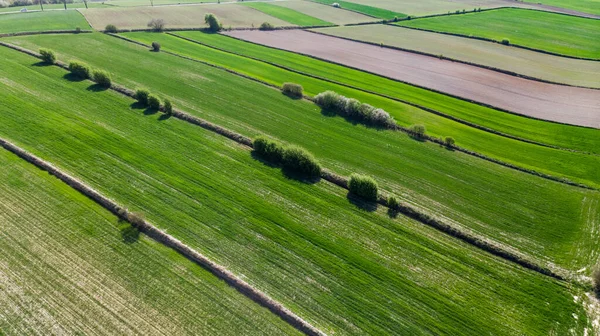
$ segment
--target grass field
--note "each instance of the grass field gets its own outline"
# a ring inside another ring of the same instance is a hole
[[[364,26],[342,27],[315,30],[326,34],[391,46],[436,55],[487,66],[553,82],[588,87],[600,88],[600,62],[582,60],[578,60],[540,53],[519,48],[507,48],[501,45],[484,41],[409,29],[399,30],[395,27],[387,25],[368,25]]]
[[[0,33],[30,32],[50,30],[73,30],[78,27],[85,30],[90,28],[85,19],[80,13],[74,10],[56,11],[40,12],[24,13],[6,14],[0,15]]]
[[[213,13],[218,17],[224,28],[235,27],[258,27],[264,22],[268,22],[276,26],[290,26],[291,24],[253,9],[249,7],[235,4],[222,5],[199,5],[177,6],[142,7],[130,7],[99,9],[89,9],[82,12],[86,17],[94,28],[99,30],[103,30],[107,24],[113,24],[122,29],[132,29],[141,28],[146,29],[148,22],[152,19],[163,19],[166,24],[166,28],[197,28],[206,27],[204,20],[205,13]]]
[[[558,54],[583,58],[600,59],[600,33],[600,20],[590,19],[532,10],[510,8],[480,12],[415,20],[397,23],[402,26],[424,29],[439,32],[444,32],[491,39],[499,42],[507,38],[511,44],[542,50]]]
[[[130,227],[87,198],[53,177],[0,147],[0,252],[2,256],[0,263],[0,327],[2,335],[55,334],[140,334],[148,335],[214,333],[235,335],[264,333],[269,334],[294,334],[295,330],[271,313],[243,296],[208,272],[167,248],[143,236],[126,235]],[[3,58],[17,56],[2,54]],[[40,76],[36,80],[46,80]]]
[[[20,6],[0,8],[0,13],[14,12],[18,12],[25,7],[29,11],[41,11],[39,4],[35,5],[25,6]],[[43,4],[44,10],[63,10],[65,5],[61,4]],[[84,2],[74,2],[76,3],[67,4],[67,8],[69,9],[85,8]],[[88,2],[88,8],[105,8],[110,7],[101,3],[93,2]]]
[[[83,34],[68,36],[46,36],[42,39],[32,36],[9,39],[28,47],[52,45],[62,60],[77,58],[110,71],[117,82],[130,87],[145,86],[172,98],[175,105],[199,116],[252,137],[264,133],[306,147],[330,168],[341,174],[348,175],[352,172],[367,173],[378,178],[384,189],[394,191],[402,198],[430,213],[439,215],[458,225],[466,225],[480,233],[521,248],[526,253],[570,267],[589,266],[597,257],[597,247],[592,244],[588,236],[597,221],[588,211],[595,211],[599,194],[539,178],[442,148],[434,144],[419,142],[397,132],[384,132],[351,124],[341,119],[324,116],[313,103],[291,100],[277,91],[220,70],[162,53],[152,53],[141,47],[103,34]],[[106,63],[108,56],[112,62]]]
[[[207,44],[281,65],[306,73],[331,79],[343,83],[349,83],[360,88],[407,100],[461,119],[508,134],[539,142],[580,151],[600,154],[600,131],[596,129],[582,128],[539,121],[505,113],[419,88],[341,66],[313,59],[305,56],[248,43],[220,35],[189,32],[178,32],[177,34],[201,41]]]
[[[537,0],[533,1],[529,0],[525,0],[523,1],[534,3],[541,3],[545,5],[556,6],[588,13],[600,15],[600,0],[579,0],[575,1],[569,0],[543,0],[541,1]]]
[[[349,2],[380,8],[409,15],[422,15],[441,14],[457,10],[472,10],[475,8],[490,8],[507,6],[507,2],[500,0],[460,0],[456,1],[440,0],[401,1],[395,0],[350,0]],[[512,3],[509,5],[518,5]]]
[[[277,18],[295,25],[302,26],[319,26],[332,25],[332,23],[307,15],[285,7],[273,5],[273,4],[261,2],[250,2],[243,5],[245,5],[260,11],[266,14]]]
[[[593,167],[600,165],[600,158],[596,156],[591,156],[556,150],[520,142],[501,137],[454,122],[424,111],[384,98],[320,80],[297,74],[257,61],[218,51],[164,34],[140,33],[127,33],[126,36],[149,44],[153,41],[157,41],[167,50],[229,68],[280,87],[284,82],[289,81],[300,84],[305,88],[305,93],[313,96],[328,89],[332,89],[346,96],[355,98],[373,105],[384,108],[394,116],[400,124],[407,126],[417,123],[425,123],[430,133],[439,136],[445,136],[450,135],[459,140],[461,145],[484,154],[530,168],[557,175],[566,176],[600,186],[600,176]],[[211,38],[215,35],[198,34],[187,34],[187,36],[196,36],[200,41],[205,36]],[[250,50],[242,46],[240,50]],[[569,162],[570,166],[563,163]],[[248,43],[248,47],[254,46]]]
[[[147,0],[108,0],[104,2],[113,6],[127,7],[144,6],[150,6],[153,4],[154,6],[165,5],[192,4],[207,3],[215,3],[218,1],[194,0],[151,0],[153,1]]]
[[[377,20],[371,17],[357,13],[340,9],[310,1],[305,1],[291,0],[289,1],[285,1],[273,2],[274,5],[289,9],[329,22],[339,25],[364,22],[368,22]]]
[[[327,5],[331,5],[335,3],[340,4],[341,8],[350,10],[358,12],[371,16],[382,19],[392,19],[396,17],[401,18],[406,17],[406,14],[391,11],[381,8],[374,7],[366,5],[362,5],[357,3],[345,1],[323,0],[314,0],[317,2]]]
[[[131,108],[132,101],[112,92],[91,90],[89,82],[72,82],[64,78],[64,71],[55,67],[36,67],[36,59],[1,48],[0,52],[6,60],[0,66],[10,84],[3,83],[0,102],[14,107],[0,126],[0,134],[84,180],[97,189],[132,209],[144,212],[149,220],[228,267],[328,333],[361,334],[478,334],[482,333],[544,335],[550,332],[565,333],[570,330],[580,334],[589,324],[581,305],[572,298],[582,294],[576,289],[499,260],[405,218],[390,219],[382,211],[368,212],[355,207],[346,198],[343,189],[321,182],[311,185],[288,179],[278,170],[251,158],[249,152],[229,140],[172,118],[165,120],[158,115]],[[287,98],[249,83],[243,91],[258,97],[259,92],[282,107]],[[211,71],[196,73],[219,89]],[[246,100],[238,100],[231,91],[229,100],[239,104],[235,111],[241,111]],[[347,128],[347,124],[338,120],[328,122],[334,129]],[[295,107],[309,106],[304,102],[292,102]],[[176,306],[184,313],[187,309],[184,303]],[[197,88],[203,98],[207,88]]]

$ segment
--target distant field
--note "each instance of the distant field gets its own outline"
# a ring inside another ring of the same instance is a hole
[[[430,30],[440,32],[447,32],[469,36],[480,37],[501,41],[506,38],[513,44],[569,56],[596,59],[600,59],[600,20],[590,19],[532,10],[516,9],[500,9],[498,10],[414,20],[397,23],[398,25]]]
[[[198,333],[239,335],[244,334],[295,334],[295,330],[267,310],[254,303],[205,270],[169,249],[141,235],[137,239],[129,224],[118,222],[116,217],[60,181],[0,147],[0,255],[0,329],[2,335],[98,334],[189,335]],[[2,51],[3,63],[12,65],[11,71],[2,66],[2,104],[12,102],[11,94],[28,95],[25,91],[6,85],[7,78],[23,68],[8,60],[23,57]],[[32,79],[31,73],[23,78]],[[58,72],[45,72],[54,76]]]
[[[269,3],[261,2],[249,2],[244,4],[245,5],[265,13],[266,14],[277,18],[295,25],[302,26],[317,26],[332,25],[332,23],[325,21],[282,6],[277,6]]]
[[[590,220],[588,211],[596,211],[599,193],[568,186],[539,178],[446,149],[434,144],[416,141],[399,132],[384,132],[353,125],[341,119],[324,116],[313,103],[291,100],[277,91],[220,70],[163,53],[149,53],[146,48],[108,36],[96,33],[65,36],[31,36],[7,39],[33,49],[39,46],[52,46],[63,60],[75,58],[89,62],[92,66],[104,68],[112,72],[116,81],[130,87],[145,86],[172,98],[176,105],[192,113],[251,137],[263,133],[306,147],[329,167],[340,174],[348,175],[352,172],[367,173],[377,178],[385,190],[393,191],[403,199],[432,214],[437,214],[458,225],[465,225],[478,232],[520,248],[525,252],[568,267],[589,266],[591,260],[596,260],[598,246],[590,244],[588,228],[594,227],[596,219]],[[592,175],[600,173],[591,165],[576,166]],[[571,160],[564,165],[574,166]],[[545,161],[548,156],[538,158]]]
[[[24,13],[6,14],[0,15],[0,33],[31,32],[49,30],[73,30],[78,27],[82,29],[91,29],[84,17],[78,12],[74,10],[56,11],[40,12]]]
[[[249,7],[235,4],[221,5],[199,5],[177,6],[142,7],[131,7],[100,9],[90,9],[82,12],[90,22],[95,29],[103,30],[107,24],[114,24],[120,29],[124,29],[147,28],[147,23],[152,19],[159,18],[164,20],[167,28],[198,28],[205,27],[204,16],[208,13],[212,13],[217,16],[225,28],[232,27],[258,27],[264,22],[269,22],[276,26],[290,26],[291,24],[253,9]]]
[[[528,0],[523,1],[534,3],[540,3],[546,5],[561,7],[589,13],[594,14],[600,15],[600,0],[534,0],[536,1]]]
[[[519,48],[507,48],[501,45],[484,41],[409,29],[400,30],[388,25],[370,25],[366,26],[340,27],[314,30],[327,34],[379,44],[418,51],[487,66],[558,83],[563,83],[573,85],[600,88],[600,62],[582,60],[578,60],[540,53]]]
[[[181,4],[204,3],[215,3],[218,1],[194,0],[134,0],[108,0],[104,3],[114,6],[128,7],[141,6],[151,6],[151,4],[156,6],[161,5],[176,5]]]
[[[291,9],[304,14],[329,22],[340,25],[353,23],[368,22],[377,20],[371,17],[357,13],[320,4],[310,1],[302,1],[292,0],[290,1],[283,1],[273,2],[273,5],[275,5]]]
[[[514,6],[519,4],[517,2],[513,3],[502,0],[454,0],[450,1],[446,0],[429,0],[409,1],[387,0],[348,0],[351,2],[385,9],[396,12],[404,13],[408,15],[421,15],[440,14],[458,10],[472,10],[475,8],[489,8],[509,6]]]
[[[29,11],[42,11],[38,3],[38,5],[22,6],[8,7],[4,8],[0,8],[0,13],[13,12],[18,12],[25,7]],[[61,4],[44,4],[43,6],[44,10],[63,10],[65,5]],[[76,3],[67,4],[67,9],[85,8],[84,3],[80,2],[74,2]],[[88,8],[106,8],[110,6],[104,5],[98,2],[88,2]]]
[[[345,1],[325,0],[314,0],[317,2],[327,5],[331,5],[335,3],[340,4],[341,8],[359,12],[367,15],[382,19],[392,19],[396,17],[401,18],[406,17],[406,14],[391,11],[381,8],[374,7],[366,5],[362,5],[357,3]]]
[[[12,51],[0,50],[8,61],[0,65],[11,83],[1,90],[2,102],[9,102],[14,109],[0,124],[0,133],[84,180],[102,192],[134,210],[143,211],[149,219],[173,235],[222,263],[328,333],[414,334],[429,333],[462,335],[483,333],[540,335],[573,332],[582,334],[590,324],[581,305],[581,292],[549,278],[502,261],[402,216],[391,220],[382,209],[372,212],[362,210],[349,202],[343,189],[321,182],[311,185],[288,179],[280,171],[251,158],[250,153],[229,140],[173,118],[165,120],[159,115],[130,108],[132,101],[112,92],[88,91],[89,82],[69,82],[59,68],[35,66],[36,60]],[[292,100],[257,84],[247,83],[243,87],[229,86],[235,113],[252,114],[244,107],[250,102],[240,97],[240,91],[258,98],[266,111],[268,100],[288,114],[298,108],[306,121],[325,118],[307,102]],[[231,106],[218,97],[221,83],[234,84],[222,71],[208,70],[191,74],[203,77],[204,85],[196,86],[196,95],[205,102]],[[154,57],[172,71],[179,71],[166,61],[172,56],[142,52],[136,62],[142,64]],[[333,134],[349,127],[340,118],[326,121]],[[246,323],[231,329],[231,333],[274,334],[278,331],[240,330]],[[206,322],[228,320],[230,315],[209,316],[190,313]],[[446,150],[405,139],[405,146],[412,144],[441,153]],[[205,299],[217,303],[213,296],[190,293],[182,299]],[[175,305],[179,313],[189,313],[185,301]],[[137,272],[111,259],[111,264],[122,266],[137,278]],[[105,247],[111,252],[123,245],[118,242]],[[366,128],[353,134],[376,133]],[[157,268],[141,268],[142,275]],[[194,333],[198,333],[197,325],[191,324]],[[173,272],[182,273],[183,269],[176,267]],[[79,235],[69,234],[70,239],[77,239]],[[99,229],[91,225],[92,233]]]

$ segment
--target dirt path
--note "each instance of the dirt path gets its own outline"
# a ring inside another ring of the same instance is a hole
[[[385,76],[459,97],[485,104],[516,113],[541,119],[576,125],[600,128],[600,90],[585,89],[548,84],[524,79],[477,67],[417,54],[389,49],[298,30],[265,32],[255,31],[233,31],[226,34],[245,40],[312,56]]]

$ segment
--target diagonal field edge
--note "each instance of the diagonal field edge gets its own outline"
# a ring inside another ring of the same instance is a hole
[[[575,275],[570,271],[558,266],[550,264],[546,266],[542,265],[537,261],[513,248],[471,232],[470,230],[462,228],[446,223],[420,211],[409,204],[401,203],[397,209],[389,209],[401,213],[413,219],[480,249],[503,259],[539,273],[563,281],[568,281],[585,286],[589,279]],[[253,147],[251,139],[242,135],[177,109],[173,109],[172,115],[179,119],[204,128],[224,136],[245,146],[249,149]],[[321,178],[337,186],[348,189],[348,179],[323,168]],[[0,41],[0,45],[40,58],[40,55],[32,51]],[[110,89],[132,98],[135,96],[135,91],[113,84]],[[0,138],[0,145],[10,150],[14,148],[22,153],[32,155]],[[377,204],[387,207],[387,195],[378,195]],[[118,214],[128,221],[132,219],[139,221],[136,217],[127,212]],[[311,332],[316,330],[317,334],[305,332],[310,335],[324,335],[321,331],[307,324],[311,329],[306,329]],[[300,328],[280,315],[278,310],[273,310],[269,306],[265,306],[295,327]],[[306,322],[290,312],[291,316],[298,319],[299,326],[303,327]],[[56,62],[57,66],[68,69],[67,65],[61,62]],[[99,203],[104,206],[104,201],[108,198],[100,198]],[[274,300],[276,304],[275,308],[282,306]],[[163,231],[153,227],[159,233]],[[245,296],[247,293],[241,291]],[[69,176],[61,172],[65,176]]]

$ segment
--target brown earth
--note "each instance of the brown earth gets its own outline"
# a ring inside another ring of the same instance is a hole
[[[600,128],[600,90],[587,89],[542,83],[468,65],[426,56],[379,47],[299,30],[262,32],[258,31],[233,31],[226,34],[245,40],[312,56],[344,65],[353,67],[466,99],[489,105],[516,113],[541,119],[576,125]]]

